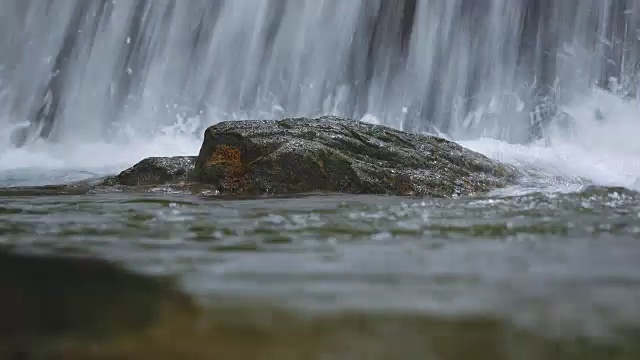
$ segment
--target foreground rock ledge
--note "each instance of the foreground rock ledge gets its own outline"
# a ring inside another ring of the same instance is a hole
[[[207,129],[198,158],[155,158],[147,159],[106,182],[112,185],[163,185],[189,182],[209,185],[224,195],[290,194],[320,192],[334,192],[358,194],[382,194],[410,196],[448,197],[477,194],[506,185],[515,179],[513,169],[454,143],[437,137],[408,133],[381,126],[335,117],[324,117],[315,119],[301,118],[276,121],[238,121],[222,122]]]
[[[150,331],[155,327],[178,316],[189,319],[197,314],[197,307],[191,297],[179,291],[169,279],[153,279],[119,268],[116,264],[98,259],[77,256],[65,257],[49,255],[30,255],[13,253],[0,245],[0,346],[0,359],[83,359],[65,353],[65,348],[83,344],[90,345],[110,342],[116,339]],[[105,359],[114,357],[91,357]]]

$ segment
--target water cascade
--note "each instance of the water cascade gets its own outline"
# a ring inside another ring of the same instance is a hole
[[[199,136],[204,127],[219,120],[336,114],[373,121],[410,131],[438,131],[459,140],[487,137],[520,144],[540,138],[549,124],[572,122],[572,116],[563,107],[599,87],[626,101],[637,96],[640,57],[640,3],[635,0],[323,0],[226,0],[152,0],[10,0],[0,3],[0,128],[13,133],[13,145],[24,145],[42,138],[54,143],[109,143],[127,137],[152,136],[171,126],[197,118],[187,130]],[[597,119],[608,115],[596,107],[592,116]]]
[[[640,0],[0,0],[0,359],[325,359],[612,360],[640,359]],[[288,119],[335,114],[397,129],[333,119]],[[285,119],[279,122],[233,122],[242,119]]]

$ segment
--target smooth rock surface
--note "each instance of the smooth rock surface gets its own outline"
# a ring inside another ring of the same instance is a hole
[[[360,194],[381,194],[413,196],[447,197],[476,194],[507,185],[516,176],[513,169],[447,140],[431,136],[407,133],[382,126],[336,117],[323,117],[316,119],[299,118],[276,121],[236,121],[222,122],[207,129],[195,167],[195,177],[201,182],[215,186],[223,194],[286,194],[320,192],[334,192]]]

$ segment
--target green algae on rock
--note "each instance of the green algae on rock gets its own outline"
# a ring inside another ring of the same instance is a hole
[[[514,178],[515,170],[449,141],[433,136],[407,133],[382,126],[336,117],[323,117],[315,119],[301,118],[276,121],[236,121],[222,122],[207,129],[195,167],[195,177],[201,182],[216,186],[222,194],[287,194],[317,192],[333,192],[359,194],[387,194],[391,195],[445,197],[476,194],[507,185]]]

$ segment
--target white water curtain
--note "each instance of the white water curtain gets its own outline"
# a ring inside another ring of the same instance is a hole
[[[368,114],[391,126],[420,131],[435,126],[457,137],[486,135],[520,142],[530,130],[530,112],[540,98],[561,101],[593,86],[615,86],[615,90],[634,97],[640,50],[640,2],[633,0],[311,0],[108,0],[8,0],[0,2],[0,121],[32,121],[46,104],[55,120],[51,137],[60,141],[79,137],[105,140],[124,127],[145,133],[175,121],[176,115],[192,116],[199,113],[211,120],[335,114],[359,118]]]

